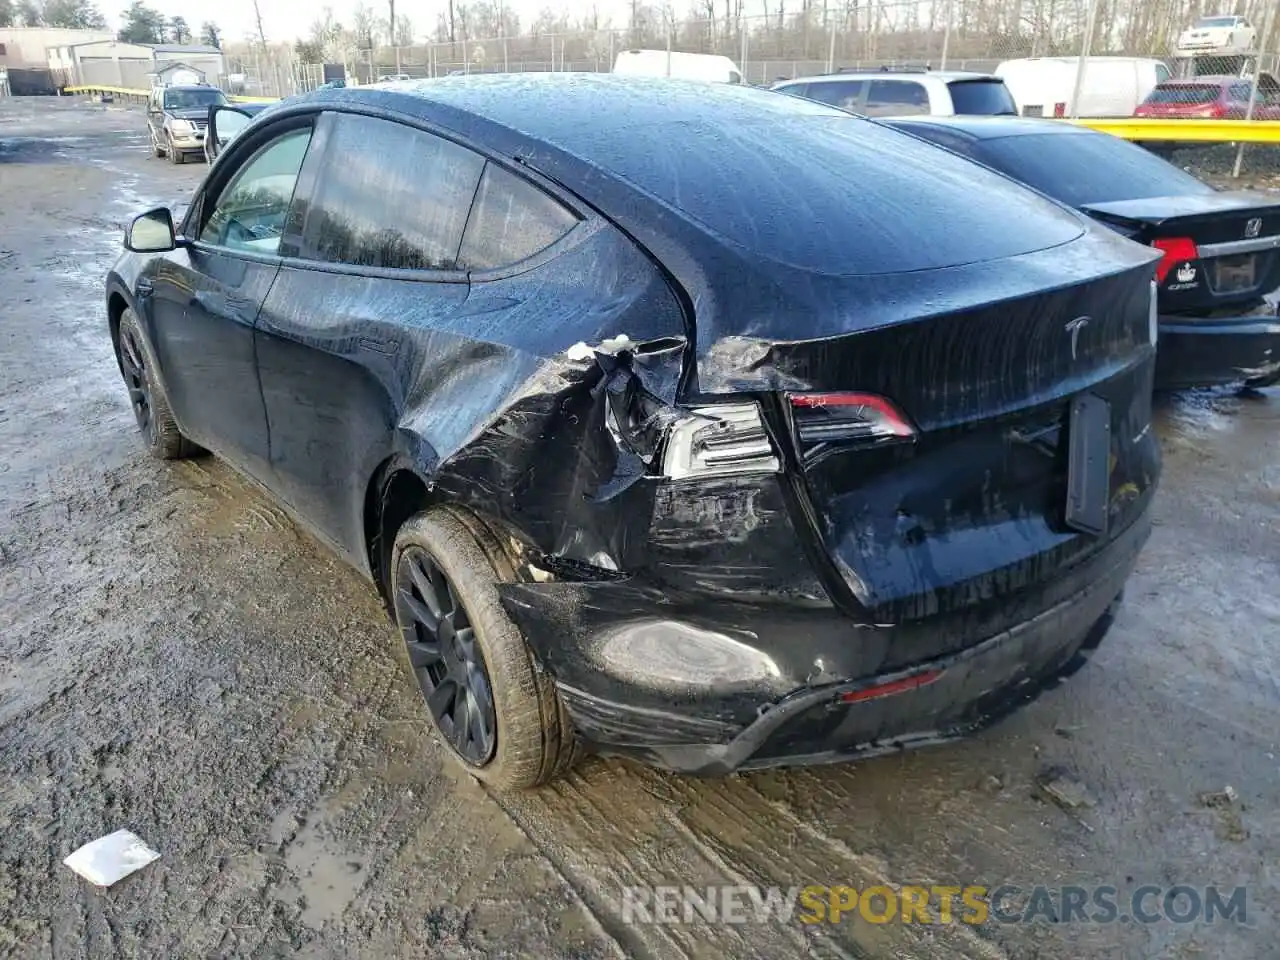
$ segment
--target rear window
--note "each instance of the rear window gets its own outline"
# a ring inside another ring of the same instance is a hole
[[[784,115],[755,108],[749,120],[744,112],[709,112],[699,123],[698,139],[704,149],[671,150],[673,131],[661,124],[638,128],[633,137],[590,138],[593,162],[675,209],[722,239],[763,259],[819,273],[844,276],[896,274],[1001,259],[1070,242],[1084,231],[1079,219],[1015,183],[965,159],[887,127],[850,116]]]
[[[953,81],[948,85],[956,115],[1017,115],[1017,106],[1010,93],[1001,80],[974,80]]]
[[[1238,21],[1235,17],[1211,17],[1207,18],[1202,18],[1196,22],[1196,27],[1202,29],[1206,29],[1230,27],[1234,27]]]
[[[1141,147],[1110,135],[1081,132],[1068,134],[1038,134],[990,139],[975,144],[975,158],[1071,206],[1165,196],[1214,193],[1212,188]]]
[[[1200,84],[1160,84],[1149,94],[1144,102],[1151,104],[1205,104],[1215,102],[1221,89],[1218,85]]]

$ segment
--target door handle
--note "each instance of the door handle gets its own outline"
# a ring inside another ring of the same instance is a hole
[[[154,287],[153,283],[150,279],[142,278],[137,281],[136,286],[136,294],[140,297],[146,297],[151,295],[154,291]]]

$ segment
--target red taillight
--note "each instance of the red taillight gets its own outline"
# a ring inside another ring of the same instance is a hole
[[[1163,252],[1163,256],[1156,268],[1157,283],[1163,283],[1170,270],[1177,264],[1198,259],[1198,250],[1195,243],[1191,238],[1183,237],[1174,238],[1159,238],[1153,241],[1152,245]]]
[[[908,692],[929,684],[940,678],[944,671],[940,669],[934,669],[908,677],[844,693],[838,698],[845,703],[855,703]]]
[[[1064,118],[1066,114],[1066,102],[1056,102],[1054,105],[1054,118]]]
[[[799,439],[806,444],[852,441],[878,442],[914,438],[915,430],[892,402],[878,395],[854,392],[787,394]]]

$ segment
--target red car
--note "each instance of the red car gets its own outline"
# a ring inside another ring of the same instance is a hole
[[[1137,117],[1205,119],[1244,119],[1250,98],[1251,80],[1236,76],[1201,76],[1193,79],[1173,81],[1158,84],[1133,114]],[[1252,117],[1259,120],[1280,120],[1280,84],[1271,74],[1262,74],[1254,106]]]

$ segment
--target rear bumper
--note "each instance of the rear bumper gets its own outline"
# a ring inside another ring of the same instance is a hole
[[[832,607],[702,603],[686,609],[678,598],[651,592],[632,581],[566,584],[513,584],[502,587],[503,602],[553,677],[579,734],[597,751],[629,756],[657,766],[694,774],[717,775],[740,769],[823,762],[873,754],[954,738],[996,720],[1075,669],[1109,629],[1112,610],[1151,528],[1146,510],[1103,550],[1046,584],[1004,600],[983,615],[973,610],[912,625],[858,624]],[[934,657],[911,657],[912,646],[932,647]],[[936,656],[953,636],[966,641]]]
[[[1270,375],[1280,370],[1280,320],[1273,305],[1263,311],[1232,318],[1204,319],[1191,317],[1165,316],[1160,318],[1156,378],[1156,389],[1173,389],[1234,383]]]

